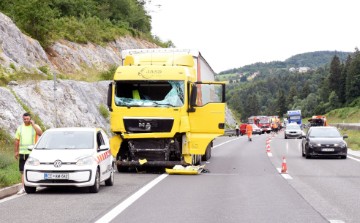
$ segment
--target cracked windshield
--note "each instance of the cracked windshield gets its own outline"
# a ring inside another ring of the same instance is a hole
[[[179,107],[183,106],[184,102],[184,81],[127,81],[125,82],[117,82],[115,90],[115,103],[117,106],[138,107]]]

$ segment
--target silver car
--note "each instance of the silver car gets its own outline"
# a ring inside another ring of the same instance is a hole
[[[292,138],[297,138],[301,139],[302,138],[303,132],[298,124],[296,124],[290,123],[292,124],[288,124],[287,123],[286,128],[284,132],[284,137],[285,139]]]

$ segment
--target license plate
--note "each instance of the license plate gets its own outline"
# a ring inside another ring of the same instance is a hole
[[[44,173],[44,179],[69,179],[69,174],[67,173]]]
[[[334,148],[323,148],[322,151],[329,152],[333,152],[334,150]]]

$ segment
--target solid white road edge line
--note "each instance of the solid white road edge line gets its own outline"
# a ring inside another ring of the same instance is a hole
[[[106,214],[98,220],[97,219],[96,223],[100,223],[109,222],[112,220],[122,212],[133,203],[148,191],[157,184],[168,176],[168,174],[162,174],[146,185],[139,190],[128,198],[122,202]]]
[[[358,162],[360,162],[360,159],[355,158],[351,156],[347,156],[347,158],[349,158]]]

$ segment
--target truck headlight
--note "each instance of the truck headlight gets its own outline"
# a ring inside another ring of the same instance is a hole
[[[89,165],[93,165],[96,160],[95,161],[94,157],[91,156],[89,157],[82,158],[77,161],[76,165],[81,166]]]
[[[31,157],[29,157],[26,162],[26,165],[35,166],[39,166],[40,164],[39,160],[35,158]]]

